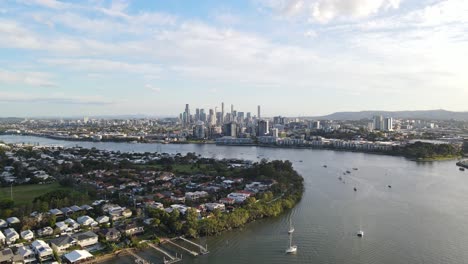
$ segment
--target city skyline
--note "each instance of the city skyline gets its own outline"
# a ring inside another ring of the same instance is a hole
[[[462,36],[468,31],[465,14],[468,10],[468,2],[460,0],[383,0],[373,1],[279,0],[246,0],[229,3],[175,1],[161,3],[142,1],[95,1],[73,2],[49,0],[5,1],[0,10],[0,53],[2,57],[0,69],[0,105],[3,117],[132,115],[141,114],[152,116],[176,116],[181,105],[187,102],[207,110],[221,102],[231,102],[237,107],[255,113],[257,105],[262,104],[264,116],[319,116],[339,111],[382,110],[414,110],[445,109],[455,111],[467,111],[464,101],[468,93],[465,85],[468,81],[464,71],[468,62],[461,57],[468,52],[468,40]]]

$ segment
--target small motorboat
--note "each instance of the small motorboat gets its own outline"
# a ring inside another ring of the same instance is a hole
[[[352,169],[357,171],[358,169],[359,168],[354,168]]]
[[[286,253],[289,254],[295,254],[297,251],[297,246],[295,245],[290,246],[287,250],[286,248]]]
[[[357,190],[357,188],[355,186],[354,189],[355,193]]]
[[[361,238],[364,236],[364,233],[361,229],[358,233],[357,231],[357,236]]]
[[[392,186],[390,185],[388,185],[388,188],[392,188]]]
[[[340,177],[337,178],[341,181],[342,179],[341,175]]]
[[[460,166],[459,170],[461,171],[465,171],[465,168],[461,168]]]
[[[346,173],[350,174],[351,173],[348,169],[346,172]]]
[[[323,165],[324,168],[327,168],[327,165]]]

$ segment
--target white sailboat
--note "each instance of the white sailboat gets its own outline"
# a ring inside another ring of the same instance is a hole
[[[292,236],[294,231],[294,227],[292,225],[291,216],[289,220],[290,224],[290,226],[288,231],[289,237],[289,246],[286,250],[286,253],[289,254],[295,254],[297,251],[297,245],[293,245],[292,242]]]
[[[286,253],[289,254],[295,254],[297,251],[297,245],[293,245],[292,242],[292,234],[293,233],[289,234],[289,246],[286,250]]]

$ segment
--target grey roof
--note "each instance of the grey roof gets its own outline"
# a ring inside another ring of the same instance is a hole
[[[53,244],[57,246],[62,246],[70,244],[74,242],[75,242],[75,238],[74,240],[71,236],[68,235],[64,235],[66,236],[61,236],[57,238],[51,240],[48,242],[52,245]]]
[[[93,233],[95,232],[88,231],[87,232],[77,233],[72,235],[73,238],[79,241],[95,237],[97,237],[97,234]]]
[[[13,257],[13,253],[11,249],[9,248],[7,248],[0,251],[0,262],[6,262],[6,263],[10,262],[12,257]]]
[[[69,208],[75,212],[81,211],[82,209],[82,208],[76,205],[74,205]]]

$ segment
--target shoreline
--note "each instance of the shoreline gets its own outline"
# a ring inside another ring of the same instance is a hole
[[[382,151],[370,151],[351,149],[328,147],[320,146],[322,147],[306,146],[282,146],[257,143],[243,144],[217,144],[215,141],[201,142],[192,141],[188,142],[168,142],[148,141],[144,142],[132,140],[102,140],[98,141],[90,139],[77,139],[56,137],[48,135],[24,134],[1,133],[0,135],[11,136],[28,136],[51,139],[54,140],[61,140],[73,142],[111,143],[121,144],[119,143],[136,144],[160,144],[165,145],[169,144],[176,145],[184,145],[188,144],[201,145],[209,145],[233,147],[252,147],[267,148],[290,149],[299,149],[322,150],[328,150],[344,152],[348,152],[383,155],[398,157],[402,157],[411,161],[420,162],[447,161],[458,160],[464,157],[462,155],[458,156],[436,157],[430,158],[418,158]]]

